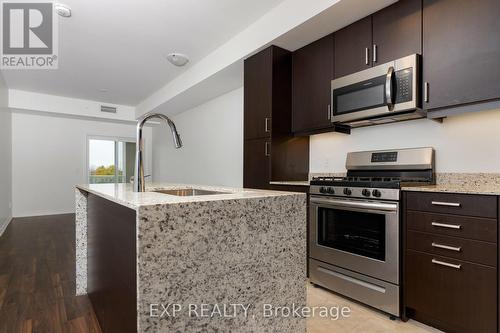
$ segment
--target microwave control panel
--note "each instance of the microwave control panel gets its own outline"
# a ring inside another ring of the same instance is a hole
[[[411,67],[406,69],[400,70],[395,72],[396,86],[396,94],[395,103],[401,103],[410,101],[413,99],[412,92],[413,88],[412,83],[412,77],[413,75]]]

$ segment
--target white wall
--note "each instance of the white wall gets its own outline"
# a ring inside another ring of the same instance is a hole
[[[8,92],[2,76],[0,74],[0,237],[11,219],[12,213],[11,209],[12,195],[12,171],[11,169],[12,155],[11,134],[12,130],[11,113],[8,107]]]
[[[39,111],[71,116],[86,117],[98,119],[109,119],[119,121],[135,122],[135,107],[128,106],[74,98],[32,92],[13,89],[9,89],[9,107],[12,109],[32,111]],[[116,107],[116,113],[101,112],[101,105]]]
[[[243,88],[239,88],[192,109],[173,117],[184,145],[182,149],[175,149],[168,129],[162,126],[154,127],[153,132],[153,157],[154,181],[230,186],[241,187],[243,180]]]
[[[17,112],[12,113],[13,183],[13,213],[14,217],[57,214],[74,212],[74,185],[80,183],[87,183],[86,175],[87,157],[87,136],[97,136],[135,138],[135,126],[126,124],[102,121],[87,120],[75,118],[54,116],[47,113],[37,112]],[[151,149],[152,139],[151,128],[145,131],[147,165],[151,166]]]
[[[427,119],[355,129],[350,136],[336,133],[329,133],[312,136],[310,146],[310,172],[315,173],[341,172],[345,170],[345,158],[347,152],[377,149],[406,148],[410,147],[431,146],[436,149],[436,172],[500,172],[500,110],[492,110],[460,115],[448,118],[441,124]]]

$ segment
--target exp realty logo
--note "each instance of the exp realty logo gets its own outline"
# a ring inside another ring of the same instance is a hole
[[[2,20],[1,29],[1,58],[0,69],[57,69],[58,65],[58,36],[57,15],[54,15],[53,2],[32,0],[29,2],[25,2],[14,0],[9,1],[3,1],[1,5],[1,16]]]

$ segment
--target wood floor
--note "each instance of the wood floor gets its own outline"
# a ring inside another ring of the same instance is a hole
[[[75,226],[73,214],[55,216],[14,219],[0,239],[0,333],[34,332],[39,333],[67,333],[71,332],[88,333],[101,333],[99,326],[87,296],[75,296]]]
[[[101,333],[98,323],[87,295],[75,297],[75,233],[74,214],[17,219],[13,221],[0,239],[0,333],[34,332],[39,333]],[[320,288],[314,288],[308,285],[308,306],[348,306],[352,311],[352,316],[346,319],[334,321],[328,318],[308,318],[307,325],[307,333],[342,333],[353,332],[388,333],[392,332],[419,333],[439,332],[429,327],[415,322],[390,321],[386,315],[340,297]]]

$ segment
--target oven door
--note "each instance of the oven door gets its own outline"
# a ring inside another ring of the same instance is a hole
[[[333,80],[331,84],[332,122],[348,123],[356,120],[367,119],[417,109],[419,106],[417,92],[419,73],[418,69],[419,59],[417,54],[400,59]]]
[[[316,196],[311,196],[310,203],[310,215],[311,219],[310,230],[310,257],[336,266],[395,284],[399,284],[399,203],[367,200],[350,199]]]

